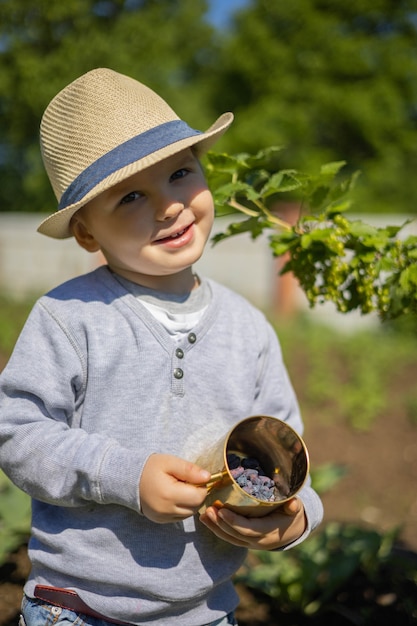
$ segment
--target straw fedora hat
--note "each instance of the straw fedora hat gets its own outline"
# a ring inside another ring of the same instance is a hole
[[[193,145],[198,156],[204,153],[228,128],[234,119],[232,113],[225,113],[205,132],[194,130],[181,120],[166,102],[152,90],[138,81],[107,68],[97,68],[81,76],[58,93],[48,106],[41,120],[40,135],[42,156],[47,173],[58,201],[58,210],[43,221],[38,228],[39,233],[58,239],[70,237],[69,223],[74,213],[89,201],[116,184],[154,164]]]

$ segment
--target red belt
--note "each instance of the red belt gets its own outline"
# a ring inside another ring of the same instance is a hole
[[[34,597],[56,606],[89,616],[124,626],[130,626],[125,622],[124,622],[109,618],[95,611],[85,604],[83,600],[79,597],[77,593],[71,590],[61,588],[42,585],[36,585],[34,592]]]

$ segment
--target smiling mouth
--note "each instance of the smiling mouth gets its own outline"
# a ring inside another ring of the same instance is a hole
[[[169,236],[164,237],[156,240],[155,243],[160,243],[162,242],[174,240],[179,238],[185,234],[190,228],[193,225],[191,224]]]
[[[177,233],[174,234],[167,238],[171,239],[174,239],[179,237],[186,232],[188,226]]]

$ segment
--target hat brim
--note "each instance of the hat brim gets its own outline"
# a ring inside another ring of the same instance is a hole
[[[233,113],[223,113],[206,132],[173,142],[166,146],[115,171],[90,190],[81,200],[57,211],[42,221],[37,230],[40,233],[56,239],[63,239],[71,237],[70,222],[72,217],[79,209],[105,191],[133,175],[163,160],[193,146],[199,157],[209,150],[214,143],[222,136],[232,123]]]

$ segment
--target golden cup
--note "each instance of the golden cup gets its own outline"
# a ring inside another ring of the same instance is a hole
[[[307,448],[301,436],[285,422],[274,417],[261,415],[248,417],[234,426],[229,433],[215,444],[195,462],[213,475],[207,484],[208,494],[200,510],[202,514],[209,506],[226,507],[246,517],[260,517],[268,514],[296,495],[305,483],[309,470],[309,457]],[[267,476],[274,481],[273,501],[262,500],[246,492],[234,478],[228,465],[228,457],[231,453],[243,458],[252,458],[257,460]]]

